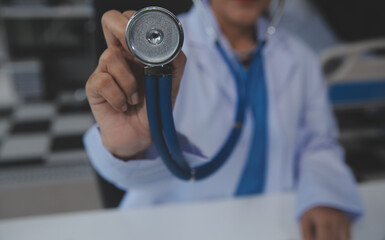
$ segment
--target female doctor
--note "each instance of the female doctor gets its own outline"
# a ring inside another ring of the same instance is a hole
[[[253,135],[258,116],[253,115],[252,108],[248,110],[240,139],[228,161],[211,176],[201,181],[191,182],[182,181],[172,175],[162,163],[153,148],[145,104],[143,72],[143,66],[130,54],[125,41],[125,27],[133,11],[120,12],[110,11],[105,13],[102,19],[104,34],[108,47],[100,58],[98,66],[86,84],[87,96],[97,123],[85,135],[84,142],[92,164],[103,177],[120,188],[129,191],[119,206],[125,208],[163,203],[194,201],[217,198],[226,198],[248,194],[269,193],[297,189],[296,217],[300,220],[304,239],[329,240],[341,240],[350,239],[350,222],[363,213],[353,176],[344,162],[344,153],[336,141],[337,130],[327,99],[326,89],[315,55],[295,38],[280,30],[261,48],[265,83],[266,125],[267,134],[265,138],[255,143]],[[199,165],[209,160],[221,146],[233,124],[233,118],[237,97],[234,83],[229,67],[215,47],[215,43],[206,30],[207,20],[216,28],[222,45],[228,56],[236,56],[246,72],[254,67],[252,61],[264,38],[267,26],[262,14],[269,6],[271,0],[213,0],[203,2],[209,17],[205,21],[195,7],[180,17],[185,33],[184,49],[173,61],[173,83],[172,96],[175,122],[185,154],[191,165]],[[264,159],[250,157],[250,150],[262,145],[265,152]],[[258,162],[254,178],[246,177],[251,161]],[[253,92],[249,97],[250,102],[259,95]]]

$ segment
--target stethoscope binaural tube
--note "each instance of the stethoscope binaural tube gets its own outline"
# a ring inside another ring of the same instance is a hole
[[[150,7],[138,11],[129,21],[126,28],[126,41],[130,51],[138,60],[146,65],[144,70],[145,76],[146,100],[146,104],[150,129],[154,143],[162,160],[171,173],[177,177],[184,180],[199,180],[208,177],[221,167],[226,161],[236,145],[239,139],[245,116],[246,94],[239,77],[235,77],[238,99],[234,127],[230,132],[223,147],[218,152],[212,160],[205,164],[192,168],[188,164],[183,154],[177,138],[177,134],[173,120],[171,95],[172,87],[172,67],[170,63],[179,53],[183,43],[183,29],[178,19],[171,12],[159,7]],[[218,44],[218,48],[225,53]]]

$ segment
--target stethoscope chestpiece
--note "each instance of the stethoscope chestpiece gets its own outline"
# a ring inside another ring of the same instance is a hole
[[[130,51],[139,61],[148,66],[163,66],[172,61],[178,54],[182,48],[184,35],[182,25],[175,15],[166,9],[159,7],[148,7],[140,10],[130,18],[125,31],[126,42]]]

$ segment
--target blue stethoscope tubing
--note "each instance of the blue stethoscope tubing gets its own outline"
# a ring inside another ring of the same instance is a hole
[[[151,134],[155,145],[161,158],[168,169],[176,176],[181,179],[187,180],[190,179],[190,173],[187,172],[185,166],[180,166],[184,163],[178,163],[172,160],[173,159],[168,150],[168,148],[163,136],[162,127],[160,108],[158,107],[159,101],[158,102],[159,96],[158,87],[160,80],[170,80],[172,76],[161,76],[161,77],[150,75],[146,75],[145,78],[146,98],[146,102],[147,112]]]
[[[162,160],[169,170],[176,176],[184,180],[201,180],[211,175],[223,165],[233,151],[239,139],[245,116],[246,104],[246,96],[245,83],[234,68],[230,66],[230,61],[227,57],[222,47],[217,42],[216,46],[218,50],[224,58],[229,66],[237,87],[237,100],[235,118],[235,123],[223,146],[219,152],[214,156],[212,160],[204,164],[194,168],[190,168],[182,152],[178,139],[172,115],[172,103],[171,99],[172,83],[172,79],[171,75],[157,76],[146,75],[145,78],[147,102],[146,103],[150,128],[154,143],[157,148]]]
[[[151,75],[145,75],[146,103],[150,129],[154,143],[162,160],[171,173],[183,180],[201,180],[211,175],[221,167],[226,161],[233,151],[239,139],[244,122],[247,102],[247,94],[245,85],[247,80],[247,74],[238,60],[236,64],[232,63],[218,40],[216,40],[215,45],[219,53],[227,65],[232,75],[235,82],[237,95],[237,101],[234,121],[235,123],[224,144],[211,161],[194,168],[190,167],[183,154],[178,140],[172,113],[172,78],[171,74]],[[274,34],[276,25],[279,17],[274,16],[271,24],[268,28],[265,40],[261,43],[255,54],[261,54],[263,48],[267,40]],[[284,0],[281,0],[277,11],[279,16],[282,11]]]

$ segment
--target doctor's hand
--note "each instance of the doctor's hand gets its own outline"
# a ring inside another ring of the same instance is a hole
[[[347,215],[343,212],[339,210],[333,208],[325,207],[315,207],[305,212],[301,219],[301,224],[303,239],[306,240],[350,240],[350,220]]]
[[[142,152],[150,146],[152,142],[147,115],[144,93],[144,82],[143,65],[135,59],[129,51],[125,39],[125,29],[129,19],[135,12],[130,10],[123,13],[113,10],[105,13],[102,18],[102,25],[105,38],[107,44],[107,48],[100,58],[97,68],[87,81],[86,88],[86,94],[94,116],[99,126],[103,143],[106,148],[113,154],[119,158],[124,159],[128,159]],[[175,102],[186,61],[185,53],[181,52],[172,62],[173,66],[172,101]]]

